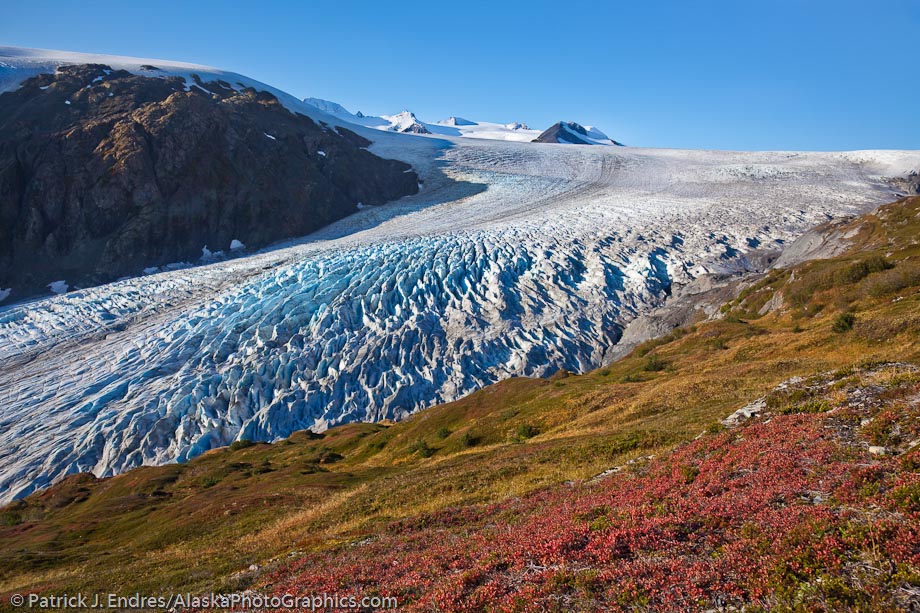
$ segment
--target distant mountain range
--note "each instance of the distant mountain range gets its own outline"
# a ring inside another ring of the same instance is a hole
[[[592,145],[622,145],[594,127],[581,125],[574,122],[559,122],[543,131],[532,129],[526,124],[521,122],[500,123],[475,121],[455,116],[432,123],[420,120],[413,112],[406,110],[394,115],[369,116],[360,112],[352,113],[339,103],[317,98],[305,98],[304,102],[343,121],[380,130],[405,133],[526,142]]]

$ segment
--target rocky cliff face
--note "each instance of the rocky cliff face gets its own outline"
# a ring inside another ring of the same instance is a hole
[[[0,95],[0,290],[11,286],[13,299],[44,291],[52,281],[66,280],[71,286],[97,284],[156,265],[198,258],[205,246],[212,251],[227,250],[235,239],[252,248],[307,233],[356,211],[358,202],[377,205],[418,191],[418,177],[405,163],[380,158],[363,149],[371,143],[344,128],[333,129],[287,110],[271,94],[220,81],[188,83],[180,77],[157,78],[157,67],[149,66],[149,78],[92,64],[62,67],[56,74],[43,74],[26,81],[20,89]]]

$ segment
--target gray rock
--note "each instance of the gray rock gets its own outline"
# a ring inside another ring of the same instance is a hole
[[[825,223],[810,230],[788,245],[772,265],[774,269],[789,267],[812,259],[826,259],[838,256],[847,250],[851,243],[852,233],[844,231],[842,227],[852,222],[853,217],[845,217]]]

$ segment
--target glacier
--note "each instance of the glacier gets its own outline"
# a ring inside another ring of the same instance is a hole
[[[382,206],[363,206],[353,215],[306,237],[232,259],[173,269],[0,308],[0,503],[22,497],[77,471],[108,477],[137,466],[179,462],[242,438],[273,441],[305,428],[320,430],[345,422],[399,419],[437,403],[451,401],[491,383],[513,376],[545,376],[559,369],[582,372],[608,361],[626,323],[663,303],[672,289],[708,272],[744,270],[753,250],[778,249],[812,226],[837,216],[861,213],[894,198],[890,180],[920,168],[920,151],[867,151],[842,153],[685,151],[526,143],[445,135],[414,136],[349,125],[373,142],[371,152],[410,163],[423,181],[419,194]],[[32,53],[23,75],[74,60]],[[285,103],[335,126],[337,119],[287,95]],[[93,60],[141,70],[141,61],[93,56]],[[204,67],[161,64],[157,66],[191,74]],[[15,79],[3,73],[0,85],[15,88]]]
[[[304,428],[320,430],[345,422],[399,419],[433,404],[450,401],[509,376],[544,376],[560,368],[580,372],[602,365],[627,321],[663,302],[673,287],[706,272],[744,268],[751,247],[775,248],[829,217],[859,213],[893,198],[887,179],[920,166],[920,152],[748,153],[607,148],[378,134],[372,152],[412,163],[425,182],[421,193],[384,206],[369,207],[311,236],[237,259],[151,275],[8,307],[0,311],[0,490],[5,500],[21,497],[75,471],[108,476],[136,466],[181,461],[241,438],[272,441]]]

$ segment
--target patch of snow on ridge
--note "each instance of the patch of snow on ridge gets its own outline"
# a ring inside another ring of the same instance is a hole
[[[439,125],[452,126],[472,126],[477,125],[477,123],[460,117],[452,116],[444,120],[437,122]]]
[[[0,64],[4,65],[0,73],[0,93],[17,89],[23,81],[42,73],[54,73],[60,66],[80,64],[104,64],[116,70],[125,70],[134,74],[150,77],[178,76],[185,79],[187,88],[197,87],[210,94],[206,89],[195,84],[195,74],[204,82],[222,80],[235,90],[250,87],[273,94],[289,110],[331,123],[335,123],[333,116],[282,91],[246,76],[212,67],[191,63],[110,55],[14,47],[0,45]]]
[[[138,465],[183,461],[240,438],[272,441],[304,428],[320,429],[351,421],[400,418],[431,405],[452,400],[508,376],[541,376],[562,368],[580,372],[603,364],[626,322],[662,303],[672,287],[706,271],[741,267],[753,241],[768,247],[787,241],[831,215],[858,213],[889,199],[890,189],[875,176],[888,168],[920,166],[919,152],[861,152],[859,159],[833,154],[742,153],[555,146],[455,138],[395,138],[371,146],[378,155],[404,159],[418,169],[426,191],[384,206],[367,207],[298,243],[232,260],[158,273],[0,310],[0,357],[6,373],[0,380],[0,491],[4,501],[21,496],[78,470],[108,476]],[[746,167],[788,169],[752,180],[731,170]]]
[[[48,287],[51,292],[57,294],[62,294],[67,292],[69,285],[63,280],[58,280],[60,281],[55,281],[48,284]]]

